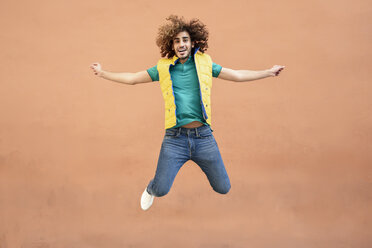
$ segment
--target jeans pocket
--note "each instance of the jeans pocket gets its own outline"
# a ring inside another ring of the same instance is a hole
[[[203,139],[211,138],[212,137],[212,133],[211,130],[206,130],[204,131],[199,133],[199,137]]]
[[[170,139],[178,137],[178,135],[177,131],[171,130],[166,130],[164,138],[166,139]]]

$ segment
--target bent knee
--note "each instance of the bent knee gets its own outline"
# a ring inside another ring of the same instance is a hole
[[[218,187],[213,188],[215,192],[216,191],[218,193],[222,194],[226,194],[230,191],[231,187],[231,185],[229,184],[227,185],[222,186],[224,187],[220,187],[216,188]]]

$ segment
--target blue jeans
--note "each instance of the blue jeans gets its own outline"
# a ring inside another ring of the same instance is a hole
[[[194,161],[202,170],[206,175],[212,188],[218,193],[225,194],[230,190],[231,185],[217,144],[212,133],[214,131],[208,126],[203,126],[196,128],[175,128],[167,129],[163,140],[157,166],[155,176],[150,182],[146,190],[152,195],[158,197],[166,195],[169,191],[180,168],[189,160]]]

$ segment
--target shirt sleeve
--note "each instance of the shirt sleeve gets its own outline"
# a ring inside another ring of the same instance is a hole
[[[217,78],[219,75],[222,69],[222,66],[219,65],[213,62],[212,67],[212,76]]]
[[[157,69],[157,65],[148,69],[147,70],[148,73],[152,80],[153,81],[159,81],[159,74]]]

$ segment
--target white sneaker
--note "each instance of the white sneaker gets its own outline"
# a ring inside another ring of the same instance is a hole
[[[146,188],[143,193],[141,197],[141,208],[144,210],[146,210],[150,208],[153,202],[154,198],[154,196],[153,196],[147,192],[147,188]]]

